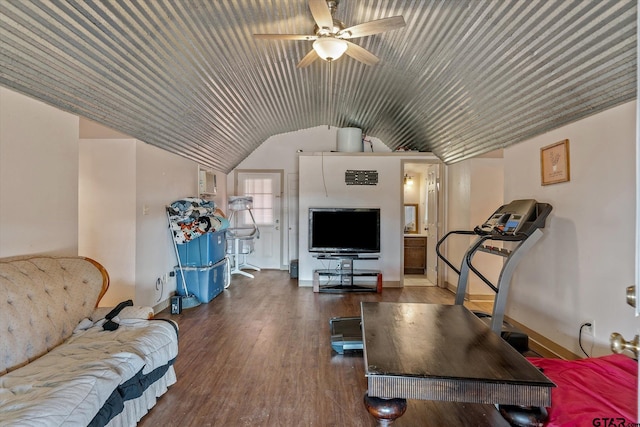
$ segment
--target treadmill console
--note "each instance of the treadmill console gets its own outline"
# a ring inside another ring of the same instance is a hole
[[[502,235],[515,235],[521,228],[524,223],[530,220],[533,214],[535,214],[537,201],[531,199],[525,199],[521,200],[515,200],[508,204],[502,206],[488,218],[486,222],[474,230],[479,234],[491,234],[496,233]]]

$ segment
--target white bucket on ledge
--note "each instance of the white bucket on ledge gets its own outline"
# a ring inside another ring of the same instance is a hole
[[[341,128],[337,130],[337,152],[363,152],[362,130],[359,128],[348,127],[350,128]]]

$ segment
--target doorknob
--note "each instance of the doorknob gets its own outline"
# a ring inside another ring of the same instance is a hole
[[[638,355],[640,339],[639,335],[635,335],[634,339],[631,341],[626,341],[621,334],[615,332],[610,335],[610,342],[611,350],[615,353],[619,354],[626,350],[630,351],[634,354],[636,359],[638,358]]]
[[[627,304],[635,308],[636,306],[636,287],[632,285],[633,286],[628,286],[626,289],[626,300]]]
[[[633,340],[627,342],[622,335],[616,332],[613,332],[610,337],[610,344],[612,352],[619,354],[627,350],[631,351],[637,360],[640,347],[640,336],[636,334]],[[635,308],[636,306],[636,286],[633,285],[626,288],[626,300],[627,304]]]

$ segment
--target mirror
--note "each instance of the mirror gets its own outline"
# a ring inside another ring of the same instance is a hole
[[[418,204],[404,204],[404,221],[405,219],[404,228],[404,234],[413,234],[418,233]]]

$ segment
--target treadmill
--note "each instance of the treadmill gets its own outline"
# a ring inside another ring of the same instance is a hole
[[[543,235],[540,229],[545,227],[546,219],[552,210],[552,205],[545,203],[539,203],[532,199],[521,199],[502,206],[491,215],[483,225],[477,226],[472,230],[464,230],[452,231],[444,235],[438,242],[436,246],[436,253],[459,277],[456,293],[455,304],[462,305],[464,302],[470,270],[495,292],[494,306],[492,314],[480,312],[473,312],[490,327],[492,331],[500,336],[521,353],[528,351],[528,336],[503,320],[510,283],[515,269],[520,261]],[[451,235],[474,235],[478,237],[470,246],[463,257],[460,269],[456,268],[440,251],[441,246]],[[472,263],[472,259],[477,252],[484,252],[504,258],[503,264],[497,284],[492,284]],[[509,249],[492,245],[495,242],[512,242]]]
[[[552,210],[552,205],[545,203],[539,203],[532,199],[522,199],[502,206],[491,215],[485,223],[470,230],[451,231],[441,238],[436,245],[436,253],[445,263],[459,275],[455,304],[463,305],[470,271],[475,274],[496,293],[492,314],[480,312],[473,312],[495,332],[522,354],[528,350],[528,336],[503,320],[509,287],[514,270],[519,262],[543,235],[540,229],[545,227],[546,219]],[[356,317],[335,317],[330,319],[331,343],[333,350],[340,354],[362,351],[363,347],[360,316]],[[441,246],[451,235],[473,235],[478,237],[466,251],[459,270],[439,251]],[[505,258],[497,286],[492,283],[472,264],[473,256],[478,252],[484,252]],[[513,242],[511,249],[493,246],[492,242]]]

